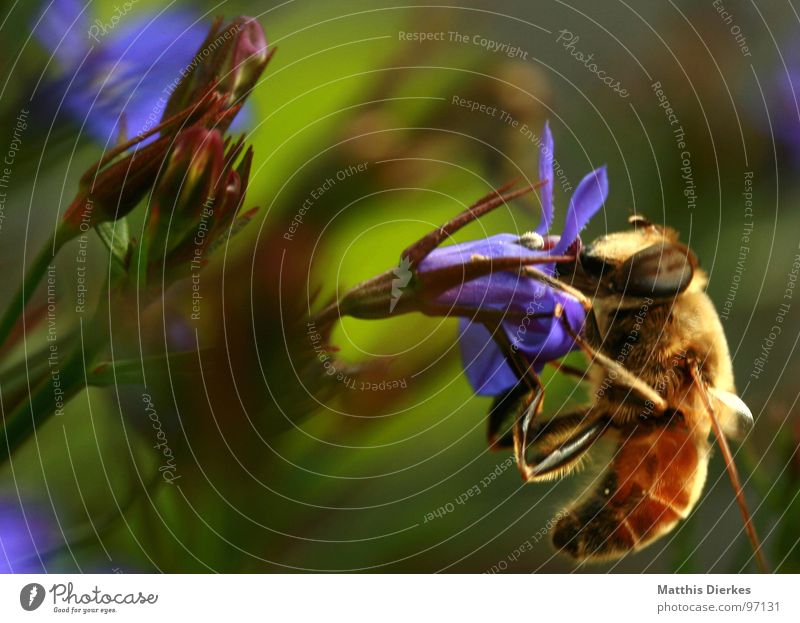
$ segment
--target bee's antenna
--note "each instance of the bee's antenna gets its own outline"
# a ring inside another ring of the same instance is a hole
[[[400,256],[407,258],[413,266],[417,266],[437,247],[452,234],[478,218],[514,199],[539,188],[544,185],[545,181],[530,184],[516,190],[510,190],[520,183],[515,179],[483,197],[445,224],[426,235],[404,251]]]
[[[690,366],[691,374],[694,382],[698,387],[711,420],[714,433],[720,448],[726,467],[745,525],[745,530],[751,543],[758,568],[763,573],[769,573],[769,569],[764,555],[763,550],[745,500],[741,483],[733,457],[716,415],[716,412],[710,400],[706,386],[700,375],[698,367],[694,364]]]

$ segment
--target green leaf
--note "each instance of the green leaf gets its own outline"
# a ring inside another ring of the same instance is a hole
[[[123,274],[127,273],[130,256],[131,241],[129,231],[128,223],[126,217],[113,222],[106,222],[98,224],[95,228],[100,238],[110,252],[114,266],[115,272],[121,271]]]
[[[144,383],[142,373],[156,366],[166,366],[168,358],[173,379],[182,377],[193,378],[198,362],[198,355],[197,351],[174,352],[166,356],[152,356],[141,359],[120,359],[99,364],[87,377],[88,385],[98,387],[129,384],[139,384]]]

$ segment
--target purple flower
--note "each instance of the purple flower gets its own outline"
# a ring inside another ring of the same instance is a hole
[[[44,571],[40,555],[54,543],[53,535],[49,525],[42,519],[41,514],[27,507],[23,508],[20,503],[5,499],[0,499],[0,573],[39,573]]]
[[[188,11],[173,9],[138,15],[132,13],[120,16],[115,23],[90,22],[86,4],[81,0],[55,0],[45,8],[35,27],[36,36],[45,47],[51,50],[59,69],[59,75],[45,96],[56,105],[60,104],[72,120],[84,126],[87,133],[102,144],[109,146],[116,144],[120,131],[120,120],[124,118],[124,128],[128,137],[133,137],[157,125],[172,92],[182,75],[191,65],[208,32],[208,24],[197,19]]]
[[[781,66],[771,87],[767,92],[771,110],[765,115],[763,109],[756,115],[764,132],[773,136],[788,152],[796,164],[800,159],[800,64],[797,60],[800,53],[800,45],[795,44],[790,47],[790,53],[786,54],[788,71]],[[774,130],[770,125],[774,123]]]
[[[560,320],[550,316],[558,303],[563,307],[570,326],[575,332],[581,331],[586,315],[578,300],[531,277],[521,275],[517,272],[503,271],[472,279],[442,293],[437,300],[439,304],[451,306],[461,316],[466,309],[507,311],[510,318],[503,321],[501,326],[511,341],[538,372],[546,362],[562,357],[576,346]],[[541,188],[542,218],[535,231],[521,236],[505,234],[436,249],[419,265],[419,274],[446,267],[466,265],[474,255],[493,258],[562,255],[569,250],[583,228],[604,203],[608,193],[608,185],[605,167],[597,169],[584,177],[571,198],[561,236],[548,236],[553,218],[553,140],[549,127],[546,123],[540,148],[539,176],[546,184]],[[496,396],[515,386],[518,379],[483,323],[460,318],[462,360],[468,378],[476,394]],[[541,264],[536,267],[551,276],[555,275],[555,264]]]

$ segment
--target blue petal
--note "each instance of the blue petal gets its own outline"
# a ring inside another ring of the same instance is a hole
[[[44,569],[39,556],[54,544],[55,536],[50,526],[44,521],[44,515],[29,504],[22,505],[18,500],[0,499],[0,573],[42,573]]]
[[[526,357],[529,363],[533,363],[535,369],[540,369],[545,363],[561,358],[576,348],[573,338],[566,330],[562,320],[553,317],[531,322],[524,330],[518,325],[514,334],[509,328],[510,339],[517,344],[519,349]],[[551,291],[551,295],[547,301],[548,311],[552,311],[556,302],[560,303],[564,309],[570,328],[577,334],[582,330],[585,319],[585,313],[580,303],[568,294]]]
[[[114,145],[119,134],[120,120],[124,114],[126,135],[130,137],[149,129],[158,123],[169,96],[183,70],[191,61],[207,35],[208,26],[184,11],[170,11],[156,16],[150,15],[128,22],[106,38],[74,76],[65,76],[63,83],[72,82],[64,100],[64,109],[79,123],[83,123],[91,136],[105,145]]]
[[[498,234],[490,237],[437,248],[420,263],[419,272],[425,272],[446,267],[461,265],[468,263],[473,255],[481,255],[492,258],[507,257],[522,257],[543,255],[541,251],[532,250],[519,244],[519,236],[511,234]]]
[[[585,176],[581,181],[571,199],[568,209],[564,228],[560,240],[553,250],[553,254],[558,255],[563,254],[576,239],[581,231],[603,204],[608,194],[608,183],[605,165]]]
[[[542,139],[539,152],[539,181],[544,181],[548,182],[540,189],[540,194],[542,206],[542,218],[535,232],[543,235],[549,232],[553,219],[554,210],[553,205],[553,192],[554,176],[553,172],[554,144],[548,121],[544,127]]]
[[[475,393],[482,396],[496,396],[503,393],[514,386],[517,382],[517,378],[489,332],[482,324],[473,323],[466,319],[459,319],[460,347],[463,366],[467,377]]]
[[[520,353],[538,374],[547,362],[561,358],[576,348],[573,338],[563,325],[563,321],[554,317],[533,318],[533,314],[548,314],[553,312],[557,302],[563,306],[571,330],[578,334],[582,329],[585,319],[585,312],[577,300],[568,295],[543,286],[539,299],[525,307],[527,313],[526,320],[515,319],[503,322],[502,327],[512,344],[516,345]],[[472,387],[480,395],[498,395],[511,388],[517,381],[517,377],[488,331],[482,324],[461,317],[460,322],[462,364]]]
[[[553,292],[551,288],[540,281],[514,273],[502,271],[470,280],[443,292],[435,300],[442,305],[455,305],[472,309],[496,310],[514,312],[521,315],[529,309],[539,310],[541,305],[548,305],[547,301]]]
[[[83,59],[89,50],[89,43],[87,38],[88,24],[88,5],[82,0],[54,0],[42,10],[39,21],[35,25],[35,35],[42,45],[52,52],[57,60],[63,65],[69,67],[75,65]]]

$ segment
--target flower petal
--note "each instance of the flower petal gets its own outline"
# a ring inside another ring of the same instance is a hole
[[[540,193],[542,208],[542,217],[540,223],[536,229],[536,232],[543,235],[549,232],[553,219],[554,210],[553,205],[553,192],[554,176],[553,172],[554,144],[548,121],[546,122],[544,128],[539,151],[539,180],[548,182],[540,189]]]
[[[517,378],[507,362],[499,347],[494,341],[489,332],[482,324],[474,323],[464,318],[459,319],[460,347],[463,366],[467,377],[475,393],[482,396],[496,396],[505,392],[517,383]]]
[[[55,539],[55,535],[42,510],[28,503],[23,504],[18,500],[2,498],[0,502],[0,574],[17,573],[43,573],[44,569],[41,554],[53,546]]]
[[[64,95],[64,109],[75,122],[82,125],[93,138],[107,146],[115,144],[119,135],[120,119],[124,116],[126,133],[129,138],[147,130],[158,123],[169,94],[205,39],[209,27],[188,11],[172,10],[163,13],[147,15],[128,21],[102,39],[82,65],[67,67],[62,77],[54,85],[58,93],[52,100],[58,102]],[[69,26],[60,24],[61,33]]]
[[[513,334],[512,329],[508,329],[512,342],[517,344],[520,351],[525,355],[527,360],[534,364],[534,369],[538,371],[548,362],[561,358],[576,348],[573,338],[566,330],[562,320],[553,317],[537,320],[527,325],[524,333]],[[585,320],[585,313],[580,303],[568,294],[551,291],[547,303],[548,311],[552,311],[556,303],[560,303],[564,309],[570,327],[576,333],[580,333]]]
[[[491,258],[541,256],[542,252],[529,249],[519,244],[519,236],[511,234],[499,234],[486,238],[437,248],[420,263],[419,271],[424,273],[433,270],[451,266],[462,265],[471,261],[472,255],[480,255]]]
[[[40,19],[35,25],[35,34],[43,46],[52,51],[58,62],[67,67],[73,66],[82,60],[89,50],[89,44],[86,34],[88,30],[88,11],[89,5],[82,0],[54,0],[51,4],[47,5],[40,15]]]
[[[597,169],[584,177],[581,181],[573,195],[567,212],[565,224],[560,240],[553,250],[554,255],[563,254],[575,240],[581,231],[603,204],[608,194],[608,180],[605,166]]]
[[[533,364],[534,371],[539,373],[547,362],[561,358],[576,348],[574,341],[561,320],[554,317],[533,318],[533,315],[552,313],[557,303],[563,305],[570,328],[577,333],[581,331],[585,320],[585,313],[580,303],[572,297],[544,286],[539,299],[526,305],[527,320],[508,320],[503,323],[503,329],[510,340],[529,363]],[[477,394],[496,396],[508,390],[517,383],[517,377],[487,329],[481,324],[462,318],[460,322],[462,364],[472,387]]]
[[[475,310],[496,310],[523,315],[530,309],[539,309],[548,299],[553,291],[550,287],[540,281],[511,272],[502,271],[467,281],[447,290],[436,297],[436,302],[442,305],[456,305]]]

